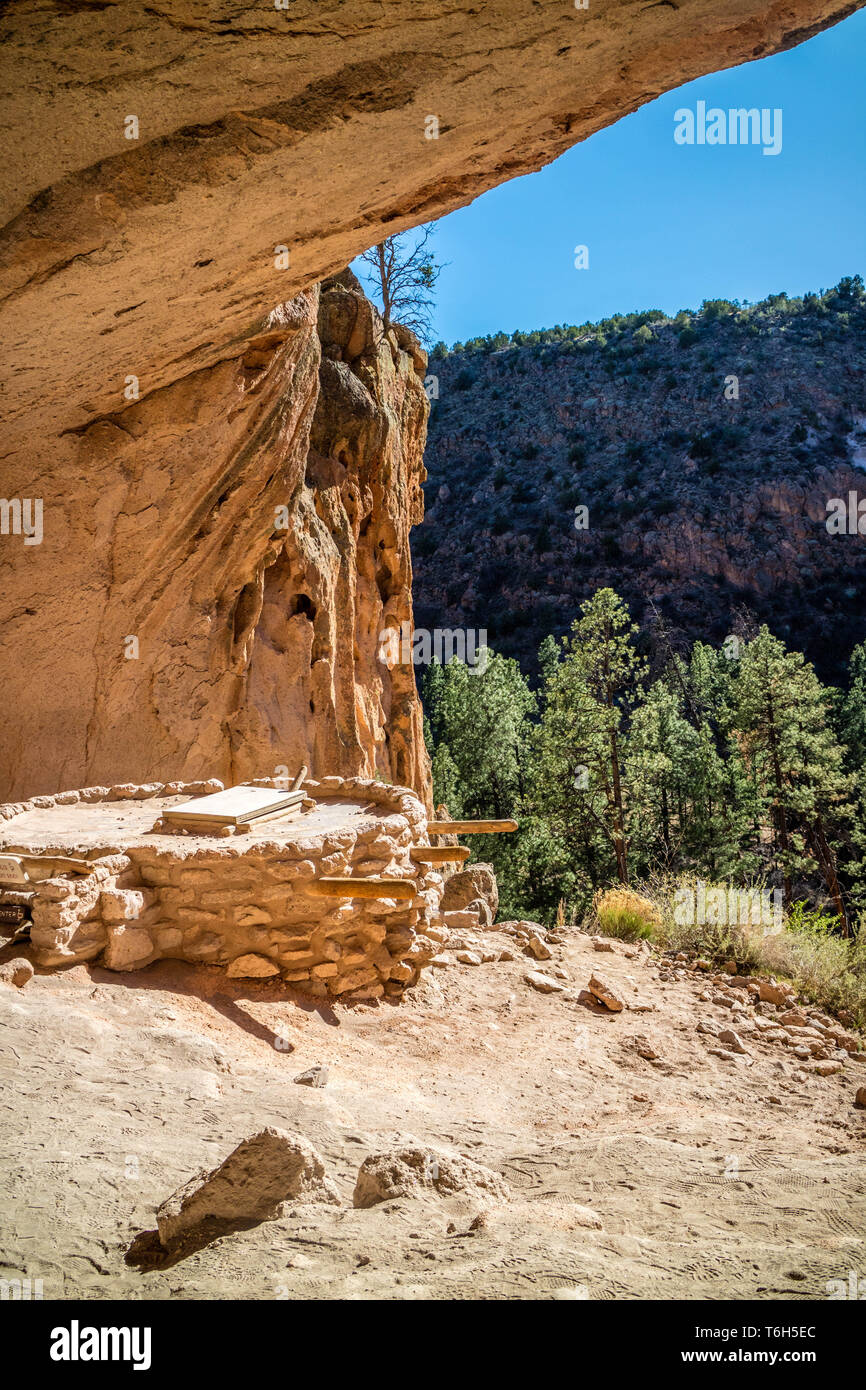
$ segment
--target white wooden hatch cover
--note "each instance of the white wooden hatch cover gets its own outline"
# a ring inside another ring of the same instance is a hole
[[[189,822],[208,823],[215,825],[239,825],[300,805],[304,798],[303,791],[278,791],[272,788],[249,785],[241,785],[185,802],[180,806],[163,811],[162,816],[164,821],[183,825]]]

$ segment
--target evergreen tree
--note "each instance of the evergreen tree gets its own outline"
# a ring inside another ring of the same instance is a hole
[[[562,660],[550,670],[544,693],[545,706],[540,725],[533,804],[548,821],[553,835],[582,856],[593,883],[603,881],[606,860],[612,853],[619,882],[628,883],[628,851],[623,775],[622,725],[637,697],[644,666],[634,648],[635,625],[631,623],[624,602],[608,587],[581,605],[581,616],[573,625],[571,638],[565,640]]]
[[[781,872],[786,908],[792,904],[792,875],[820,872],[833,901],[844,934],[849,935],[848,916],[837,871],[838,848],[850,838],[853,816],[850,800],[850,780],[843,771],[843,751],[828,721],[830,697],[801,653],[791,652],[764,625],[742,653],[736,682],[733,727],[768,808],[774,836],[774,856]]]
[[[850,679],[849,689],[842,698],[839,717],[840,735],[849,752],[850,766],[859,773],[866,765],[866,643],[861,643],[853,649],[849,663]]]
[[[520,815],[521,801],[527,777],[530,746],[528,721],[537,703],[516,661],[489,650],[484,661],[470,667],[455,659],[444,667],[432,662],[422,685],[422,695],[433,738],[434,797],[437,804],[445,804],[453,817],[505,819]],[[528,910],[527,891],[533,896],[539,885],[525,887],[529,872],[521,834],[472,837],[473,859],[491,861],[498,875],[503,911]]]

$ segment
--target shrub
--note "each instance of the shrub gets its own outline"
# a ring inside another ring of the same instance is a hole
[[[652,901],[628,888],[616,887],[597,894],[594,903],[594,916],[598,927],[605,935],[627,940],[656,938],[662,927],[661,915]]]
[[[866,1025],[866,923],[861,923],[858,936],[847,940],[835,934],[836,918],[820,909],[812,909],[804,902],[796,902],[781,925],[678,921],[675,906],[678,892],[697,889],[694,879],[658,877],[640,885],[640,891],[611,889],[613,895],[625,892],[649,904],[656,914],[657,923],[650,934],[669,951],[690,951],[717,962],[730,958],[754,973],[772,974],[788,979],[800,993],[820,1007],[835,1013],[845,1009],[861,1027]],[[709,882],[704,885],[707,895],[715,888],[726,892],[733,885]],[[764,883],[738,887],[740,893],[761,893]],[[605,925],[604,930],[611,935],[616,934]]]
[[[536,554],[542,554],[549,553],[552,548],[551,536],[549,528],[546,524],[542,524],[537,531],[534,543],[534,550]]]

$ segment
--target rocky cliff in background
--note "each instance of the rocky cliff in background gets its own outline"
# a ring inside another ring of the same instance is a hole
[[[314,773],[380,774],[427,794],[427,771],[412,668],[389,669],[378,660],[381,627],[411,620],[409,529],[422,516],[420,485],[427,407],[422,381],[426,357],[401,328],[384,337],[378,316],[349,272],[280,306],[246,339],[231,345],[222,361],[55,440],[50,475],[33,482],[44,499],[44,538],[38,546],[4,536],[4,582],[2,596],[5,722],[2,794],[13,797],[122,778],[217,776],[229,782],[307,763]]]
[[[685,639],[722,642],[745,607],[813,660],[827,677],[838,677],[853,645],[866,637],[866,535],[827,529],[829,500],[866,496],[866,302],[856,279],[823,295],[788,301],[782,294],[743,311],[719,301],[695,315],[627,315],[599,326],[522,335],[522,344],[502,346],[501,338],[430,361],[439,389],[429,428],[426,521],[413,540],[417,623],[486,628],[493,645],[531,668],[541,639],[568,630],[583,599],[608,584],[629,600],[634,616],[651,626],[655,610]]]

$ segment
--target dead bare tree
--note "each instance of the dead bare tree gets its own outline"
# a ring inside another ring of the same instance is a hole
[[[359,260],[370,269],[365,276],[371,283],[377,296],[381,299],[383,324],[386,332],[393,323],[399,323],[412,330],[423,341],[428,341],[431,333],[435,287],[442,267],[437,264],[428,243],[434,231],[434,224],[427,224],[416,231],[393,236],[363,253]]]

